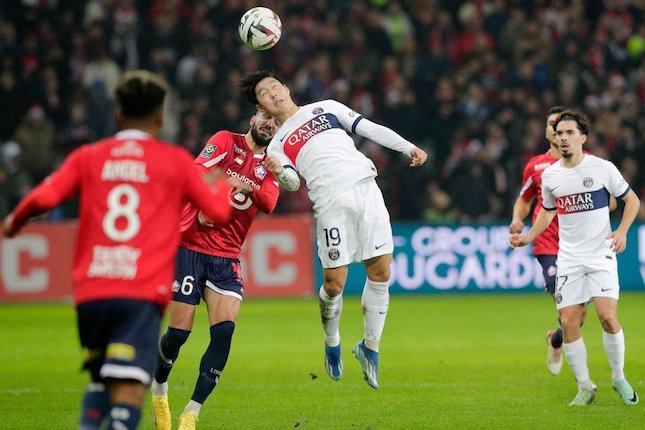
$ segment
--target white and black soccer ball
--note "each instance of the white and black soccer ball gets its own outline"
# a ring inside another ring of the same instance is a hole
[[[278,15],[271,9],[264,7],[254,7],[246,12],[241,18],[238,29],[241,40],[247,45],[255,50],[266,50],[272,48],[280,39],[282,32],[282,24]]]

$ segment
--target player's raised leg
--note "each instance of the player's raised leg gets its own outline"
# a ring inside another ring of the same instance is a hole
[[[325,338],[325,367],[329,375],[333,380],[337,380],[341,379],[343,372],[343,365],[341,357],[341,352],[339,328],[343,305],[343,286],[346,281],[348,269],[347,266],[333,268],[327,268],[323,269],[324,275],[324,281],[319,291],[319,301],[321,320],[323,327]]]

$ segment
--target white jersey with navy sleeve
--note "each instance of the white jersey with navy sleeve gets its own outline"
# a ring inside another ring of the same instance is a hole
[[[614,164],[608,161],[586,153],[583,160],[574,168],[565,168],[561,166],[562,161],[557,162],[545,169],[542,179],[543,208],[551,210],[556,209],[559,223],[559,243],[558,266],[596,262],[616,261],[614,252],[610,247],[612,241],[606,237],[611,233],[609,210],[609,194],[619,198],[624,197],[630,188]]]
[[[333,100],[324,100],[300,107],[298,111],[283,123],[274,136],[268,148],[268,153],[278,158],[283,166],[293,166],[305,180],[309,191],[309,196],[316,210],[326,205],[333,196],[341,190],[345,190],[362,181],[377,176],[377,171],[373,162],[358,150],[348,132],[355,133],[371,139],[381,145],[408,154],[415,146],[389,129],[365,119],[359,114],[348,107]]]

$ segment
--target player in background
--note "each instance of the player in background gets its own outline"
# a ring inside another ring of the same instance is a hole
[[[515,233],[510,236],[510,247],[525,246],[543,232],[557,213],[560,231],[555,299],[563,331],[563,346],[566,357],[578,384],[578,393],[569,405],[586,405],[595,402],[596,389],[590,377],[587,361],[587,352],[581,333],[580,327],[586,303],[593,300],[603,331],[603,342],[612,373],[613,388],[617,391],[625,404],[632,405],[638,403],[638,396],[624,376],[625,346],[624,333],[617,317],[619,286],[616,254],[625,250],[627,233],[639,210],[640,201],[613,163],[583,152],[582,148],[587,139],[590,125],[586,117],[579,112],[568,110],[560,114],[554,126],[563,159],[544,170],[542,177],[543,206],[532,228],[524,235]],[[625,203],[621,222],[612,233],[609,214],[609,194],[622,199]]]
[[[323,268],[323,284],[319,291],[320,312],[325,336],[325,365],[328,373],[333,380],[341,379],[343,369],[341,355],[339,325],[342,308],[342,295],[350,263],[362,261],[368,273],[362,295],[362,305],[364,325],[364,339],[354,345],[353,352],[360,363],[366,380],[371,387],[378,388],[378,369],[379,345],[389,304],[389,283],[393,248],[393,241],[389,215],[380,190],[375,181],[377,172],[373,162],[358,150],[348,132],[356,133],[388,148],[396,150],[409,156],[413,167],[421,166],[427,159],[426,153],[390,129],[372,122],[337,101],[327,100],[299,106],[292,101],[289,88],[273,72],[260,71],[244,75],[240,84],[241,91],[251,103],[275,117],[281,125],[269,146],[265,166],[276,175],[282,187],[290,191],[298,190],[300,183],[299,173],[305,178],[317,225],[318,255]]]
[[[556,138],[553,126],[559,114],[567,109],[560,106],[554,106],[548,111],[545,129],[545,135],[550,147],[547,152],[533,157],[529,160],[524,169],[521,190],[513,208],[512,219],[509,229],[511,234],[521,233],[524,228],[524,221],[530,212],[531,206],[535,198],[537,198],[532,217],[533,224],[542,206],[541,184],[543,170],[561,158],[561,153]],[[558,222],[555,218],[549,225],[546,230],[536,237],[533,246],[533,253],[542,267],[545,281],[545,289],[553,298],[555,291],[556,263],[558,248]],[[562,365],[562,330],[559,326],[547,332],[546,340],[548,345],[547,360],[547,368],[551,374],[556,375],[560,373]]]
[[[194,203],[215,223],[221,224],[230,218],[231,208],[228,202],[229,185],[218,179],[211,190],[192,166],[192,160],[187,151],[154,138],[163,123],[163,101],[168,87],[159,75],[144,71],[132,71],[125,74],[116,89],[117,110],[116,118],[121,130],[113,137],[80,147],[69,155],[59,169],[28,194],[3,222],[4,236],[11,237],[33,216],[44,213],[75,195],[80,197],[79,227],[73,268],[74,294],[80,342],[84,351],[84,369],[90,370],[91,380],[83,397],[80,429],[136,429],[140,418],[140,410],[153,369],[161,316],[170,298],[170,284],[179,237],[179,218],[185,198]]]
[[[548,110],[545,131],[545,136],[549,144],[549,150],[545,153],[532,157],[525,166],[520,194],[514,204],[511,223],[509,227],[509,233],[521,233],[525,226],[524,221],[530,212],[533,201],[537,199],[532,216],[532,222],[534,223],[542,206],[542,197],[541,192],[542,174],[545,169],[559,160],[562,156],[553,127],[560,113],[567,109],[560,106],[555,106]],[[558,221],[555,217],[546,230],[536,237],[533,244],[533,253],[542,267],[545,281],[545,289],[554,299],[555,289],[556,265],[559,235],[558,230]],[[548,331],[546,336],[547,348],[547,357],[546,362],[548,371],[554,375],[558,375],[562,367],[562,330],[558,320],[558,326]],[[615,209],[616,201],[614,197],[610,195],[610,211]],[[583,313],[582,324],[585,320],[586,307]]]
[[[227,224],[214,228],[191,203],[185,207],[181,220],[183,232],[177,257],[176,276],[173,285],[173,298],[169,306],[168,317],[168,329],[159,341],[159,349],[152,386],[152,406],[157,430],[169,430],[172,423],[168,400],[168,377],[177,358],[181,347],[187,340],[193,325],[196,307],[202,298],[206,304],[210,329],[210,342],[201,360],[198,378],[191,398],[180,417],[179,430],[195,429],[202,405],[215,387],[228,359],[235,324],[243,297],[243,283],[239,259],[241,248],[250,227],[258,212],[271,213],[276,206],[279,195],[279,186],[273,174],[267,171],[263,165],[266,147],[277,129],[276,121],[266,113],[259,111],[250,120],[250,129],[244,135],[227,131],[221,131],[212,136],[194,162],[199,170],[219,169],[226,173],[233,188],[229,203],[233,208],[233,216]]]

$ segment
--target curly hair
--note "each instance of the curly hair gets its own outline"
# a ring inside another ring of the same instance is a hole
[[[553,125],[553,129],[557,131],[557,126],[561,121],[566,120],[571,120],[576,122],[577,127],[581,134],[585,135],[589,135],[590,126],[590,122],[588,118],[582,113],[574,110],[566,110],[561,112]]]

